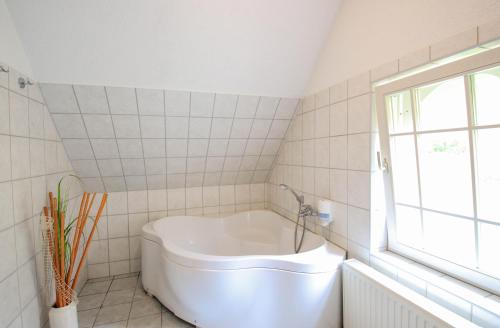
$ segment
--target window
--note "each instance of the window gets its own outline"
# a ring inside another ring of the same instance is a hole
[[[389,249],[417,260],[497,293],[500,291],[500,49],[495,49],[377,87],[376,92],[381,141],[381,154],[388,164],[385,176],[389,240]]]

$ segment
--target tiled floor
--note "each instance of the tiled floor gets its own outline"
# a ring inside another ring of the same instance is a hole
[[[79,323],[80,328],[88,328],[92,327],[99,328],[186,328],[194,326],[181,320],[159,303],[156,299],[145,294],[138,274],[128,274],[113,277],[94,279],[88,280],[79,295],[78,311]]]

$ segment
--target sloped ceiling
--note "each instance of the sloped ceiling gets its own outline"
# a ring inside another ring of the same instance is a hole
[[[43,0],[6,0],[7,4],[31,62],[36,79],[42,82],[77,85],[101,85],[148,88],[262,95],[278,97],[297,97],[302,95],[318,55],[326,38],[341,0],[213,0],[209,1],[183,0]]]
[[[90,191],[115,191],[193,187],[208,185],[243,184],[265,182],[298,104],[298,99],[177,91],[153,89],[142,89],[60,84],[41,84],[41,89],[74,170],[83,180]]]

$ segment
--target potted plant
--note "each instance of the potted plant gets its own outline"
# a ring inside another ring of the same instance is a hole
[[[79,211],[77,217],[71,218],[68,210],[69,196],[69,189],[62,190],[63,177],[58,184],[56,197],[49,191],[49,205],[43,208],[43,214],[41,220],[42,234],[44,245],[45,255],[47,291],[50,297],[52,306],[49,312],[50,328],[78,328],[77,309],[76,305],[77,301],[75,289],[93,236],[107,200],[107,193],[103,194],[95,218],[89,217],[97,194],[84,192],[81,198]],[[86,239],[84,235],[84,229],[88,222],[92,227]]]

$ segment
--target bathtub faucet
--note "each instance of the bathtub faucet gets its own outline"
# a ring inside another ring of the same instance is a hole
[[[313,209],[311,205],[304,204],[304,196],[299,194],[286,184],[280,184],[280,188],[283,190],[287,190],[291,192],[295,197],[299,204],[299,207],[297,215],[297,220],[295,226],[294,243],[294,247],[295,253],[299,253],[301,249],[305,234],[306,224],[305,219],[309,216],[314,216],[318,213]],[[299,222],[302,217],[302,230],[301,235],[299,240],[297,235],[299,227]]]
[[[304,196],[302,195],[298,195],[298,193],[289,186],[285,184],[280,184],[280,188],[283,190],[287,190],[291,192],[295,197],[299,204],[299,216],[305,217],[306,216],[313,216],[317,214],[314,210],[311,205],[305,204],[304,203]]]

